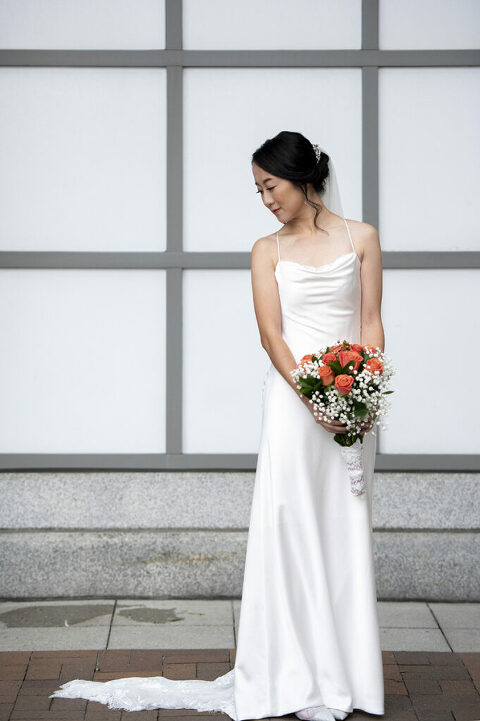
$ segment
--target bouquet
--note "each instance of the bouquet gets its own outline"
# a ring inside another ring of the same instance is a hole
[[[362,428],[367,423],[387,414],[391,402],[385,397],[395,391],[385,389],[395,371],[389,358],[377,347],[344,342],[323,348],[315,353],[305,355],[290,373],[296,382],[300,393],[308,397],[313,404],[315,416],[320,415],[323,420],[337,420],[346,424],[346,433],[335,433],[334,439],[341,447],[341,451],[347,465],[352,493],[357,496],[365,491],[361,452],[363,440]]]

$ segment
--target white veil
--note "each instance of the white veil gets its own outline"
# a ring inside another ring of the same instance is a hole
[[[319,150],[329,155],[328,167],[329,169],[329,174],[326,180],[325,187],[325,191],[321,195],[322,201],[330,211],[344,218],[343,207],[338,182],[337,176],[332,158],[325,149],[317,145]]]

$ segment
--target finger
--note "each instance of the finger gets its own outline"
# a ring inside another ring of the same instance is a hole
[[[333,426],[325,426],[330,432],[341,433],[345,433],[346,431],[346,429],[341,429],[337,427]]]

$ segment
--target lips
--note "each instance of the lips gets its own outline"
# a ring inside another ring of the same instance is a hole
[[[275,213],[279,211],[281,209],[279,208],[274,210],[271,212]]]

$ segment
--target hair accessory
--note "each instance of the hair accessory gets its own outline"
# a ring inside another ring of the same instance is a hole
[[[322,151],[320,149],[318,144],[312,144],[315,151],[317,161],[317,163],[319,159]]]

